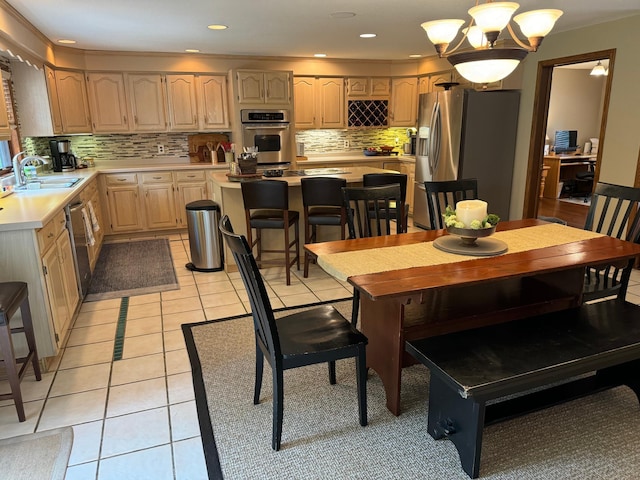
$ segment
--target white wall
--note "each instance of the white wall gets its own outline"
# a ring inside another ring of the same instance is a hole
[[[559,130],[577,130],[577,144],[582,147],[590,138],[599,137],[601,121],[601,106],[606,77],[600,76],[590,76],[590,69],[577,69],[555,68],[553,72],[552,85],[547,122],[547,135],[553,145],[555,137],[555,132]]]
[[[613,76],[605,143],[600,145],[602,160],[600,176],[601,181],[633,186],[640,147],[640,55],[637,48],[640,43],[640,16],[637,15],[612,22],[586,27],[582,29],[554,34],[545,39],[539,51],[528,56],[524,63],[523,80],[518,129],[511,210],[511,219],[522,218],[530,139],[538,62],[544,60],[615,48],[616,54],[614,67],[609,72]]]

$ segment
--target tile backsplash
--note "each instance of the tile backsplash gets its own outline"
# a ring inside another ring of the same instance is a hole
[[[335,129],[301,130],[296,133],[296,141],[304,143],[305,154],[315,154],[337,152],[357,152],[369,147],[378,147],[384,145],[397,146],[398,150],[402,148],[403,143],[408,142],[407,128],[368,128],[366,129]],[[350,145],[345,148],[345,141]]]
[[[191,133],[169,133],[139,134],[81,135],[54,137],[28,137],[22,140],[27,154],[50,155],[49,140],[65,138],[71,141],[71,151],[77,158],[92,157],[97,161],[124,160],[130,159],[134,164],[136,160],[172,157],[189,162],[188,137]],[[301,130],[296,133],[296,141],[305,143],[305,154],[316,154],[338,152],[356,152],[368,147],[378,147],[382,145],[397,145],[398,150],[402,148],[402,144],[408,141],[407,128],[371,128],[369,129],[353,129]],[[164,153],[158,153],[158,145],[164,145]],[[349,146],[345,148],[345,140]]]

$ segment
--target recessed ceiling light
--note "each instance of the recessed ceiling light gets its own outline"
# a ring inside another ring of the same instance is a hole
[[[419,54],[411,54],[410,53],[409,58],[420,58],[423,56]]]
[[[360,34],[360,37],[363,38],[373,38],[377,36],[376,34],[372,33],[363,33],[365,34]]]
[[[208,25],[207,29],[208,28],[212,30],[224,30],[228,28],[228,26],[219,24],[210,24],[212,25]]]
[[[185,52],[190,53],[198,53],[201,51],[198,49],[186,49]]]
[[[323,53],[317,53],[313,55],[315,56],[313,57],[322,58],[323,58],[327,56],[327,54]]]
[[[67,39],[62,39],[58,40],[58,43],[63,44],[76,44],[76,42],[75,40]]]
[[[330,17],[338,19],[347,18],[351,18],[355,16],[356,16],[356,14],[352,12],[334,12],[330,14]]]

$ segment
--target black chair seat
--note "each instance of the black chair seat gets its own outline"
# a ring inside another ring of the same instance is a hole
[[[310,207],[308,214],[308,225],[327,225],[340,226],[343,220],[342,213],[342,207],[320,206],[316,207]]]
[[[342,315],[332,306],[323,306],[276,319],[276,325],[280,338],[280,342],[283,358],[291,361],[300,356],[323,355],[328,351],[335,351],[351,345],[356,345],[367,341],[365,336],[352,328]],[[346,358],[353,354],[345,354]],[[336,358],[332,352],[332,358]]]
[[[250,223],[252,228],[280,229],[284,228],[284,210],[258,210],[251,214],[251,218]],[[289,211],[289,223],[290,225],[299,220],[299,215],[297,211]]]

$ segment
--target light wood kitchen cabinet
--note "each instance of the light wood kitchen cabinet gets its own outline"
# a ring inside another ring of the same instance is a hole
[[[87,92],[84,75],[82,72],[60,70],[56,70],[56,82],[62,125],[62,130],[64,134],[77,133],[91,133],[91,123]]]
[[[60,114],[55,75],[55,71],[46,65],[44,71],[35,69],[22,62],[16,60],[11,62],[12,82],[20,123],[20,134],[24,137],[44,137],[57,135],[62,133],[62,122]]]
[[[195,75],[186,74],[184,75],[166,75],[166,80],[169,120],[169,129],[173,131],[197,131],[199,127],[196,94],[196,82]]]
[[[133,173],[125,174],[110,174],[104,175],[104,184],[105,188],[106,204],[109,218],[110,232],[117,233],[139,231],[143,229],[142,216],[139,199],[139,187],[137,174]]]
[[[62,120],[59,103],[59,99],[56,81],[56,75],[54,70],[47,66],[45,66],[45,73],[46,87],[48,94],[48,102],[51,110],[50,114],[52,125],[52,134],[61,134],[63,130]]]
[[[291,80],[289,72],[279,72],[275,71],[271,72],[253,71],[237,71],[238,95],[238,103],[243,104],[288,104],[291,100],[290,84]]]
[[[88,90],[89,102],[92,121],[93,132],[98,133],[117,133],[128,132],[130,129],[129,125],[126,99],[124,78],[121,73],[113,73],[91,72],[86,75]]]
[[[418,98],[417,87],[417,78],[394,78],[392,84],[390,107],[390,111],[389,126],[394,127],[414,127],[417,122],[417,102]]]
[[[130,116],[133,120],[132,125],[132,131],[143,132],[150,132],[167,131],[164,85],[163,84],[163,76],[159,74],[127,74],[126,76],[128,89]]]
[[[385,160],[381,168],[388,170],[392,170],[407,175],[407,180],[406,201],[409,205],[409,213],[413,214],[413,206],[415,186],[415,164],[412,162],[406,162],[399,159],[395,160]]]
[[[176,183],[177,200],[176,201],[176,212],[178,227],[187,228],[186,207],[187,204],[195,201],[207,199],[208,195],[206,171],[202,170],[192,170],[181,172],[174,172]]]
[[[227,89],[227,81],[225,76],[205,75],[200,75],[196,77],[198,107],[200,126],[202,130],[210,130],[225,129],[229,128],[228,104]]]
[[[347,79],[347,97],[388,97],[390,93],[390,79],[386,77],[379,78],[359,77],[352,77]]]
[[[51,311],[54,329],[54,335],[56,343],[59,347],[66,335],[80,299],[69,234],[65,224],[64,211],[56,216],[41,229],[36,232],[42,255],[41,259],[47,294]]]
[[[294,107],[296,128],[345,128],[344,78],[323,78],[299,77],[294,80]]]
[[[161,172],[152,172],[142,174],[143,189],[145,210],[145,224],[148,229],[175,228],[177,225],[173,177],[171,171],[163,171]]]

